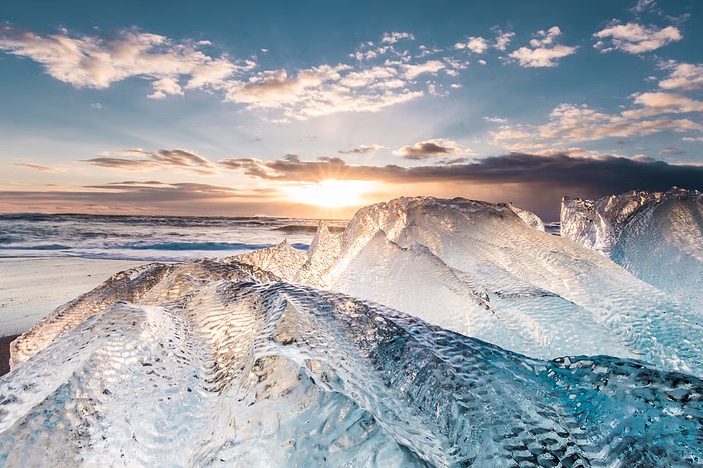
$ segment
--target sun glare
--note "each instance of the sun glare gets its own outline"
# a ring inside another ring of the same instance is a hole
[[[371,182],[354,180],[344,180],[328,179],[317,183],[311,183],[288,187],[285,190],[290,200],[299,203],[328,208],[340,208],[366,204],[363,195],[369,191],[371,187]]]

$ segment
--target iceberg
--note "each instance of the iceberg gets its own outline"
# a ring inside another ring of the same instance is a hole
[[[402,198],[360,209],[342,234],[332,234],[322,225],[301,269],[287,280],[376,302],[413,315],[441,327],[537,358],[551,359],[567,355],[606,355],[640,359],[662,368],[703,375],[703,329],[698,317],[656,288],[638,279],[604,256],[573,242],[536,229],[517,215],[511,206],[461,199],[445,200],[428,197]]]
[[[339,293],[276,280],[272,274],[233,258],[223,262],[208,259],[171,265],[153,264],[116,275],[97,289],[64,306],[15,343],[13,371],[0,379],[0,464],[8,466],[111,466],[116,465],[205,466],[686,466],[702,463],[703,381],[694,376],[656,368],[635,360],[601,356],[578,356],[549,360],[534,359],[427,323],[405,313]],[[404,247],[396,242],[396,262],[416,255],[428,269],[441,260],[426,247]],[[486,218],[511,213],[510,224],[523,222],[508,209],[480,207],[475,214]],[[381,249],[392,240],[375,232],[365,244]],[[409,220],[420,214],[399,207],[395,214]],[[397,235],[419,240],[420,225],[416,232]],[[465,214],[474,204],[455,202]],[[377,206],[359,221],[375,219]],[[526,226],[533,235],[546,235]],[[322,263],[310,263],[312,272]]]
[[[703,311],[703,221],[703,194],[694,190],[688,190],[675,187],[666,193],[630,192],[616,196],[609,196],[594,202],[574,199],[563,199],[561,215],[563,236],[599,251],[623,267],[635,276],[665,292],[700,315]]]

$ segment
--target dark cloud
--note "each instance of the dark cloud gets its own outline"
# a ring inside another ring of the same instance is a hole
[[[449,140],[426,140],[428,141],[419,142],[414,145],[405,145],[393,153],[406,159],[413,160],[419,160],[439,156],[445,156],[457,150],[458,146],[453,142]]]
[[[520,153],[511,153],[506,155],[491,157],[467,163],[423,165],[417,167],[350,165],[338,158],[320,158],[314,161],[301,161],[298,157],[290,155],[280,160],[264,161],[253,159],[228,159],[219,161],[225,167],[242,171],[250,177],[269,180],[314,182],[330,178],[357,180],[374,180],[395,184],[439,183],[444,187],[450,187],[454,194],[465,196],[482,196],[474,188],[481,186],[485,192],[491,186],[495,201],[514,201],[517,206],[534,210],[548,219],[558,219],[559,201],[563,195],[590,198],[597,198],[634,189],[656,191],[665,191],[675,185],[691,189],[703,190],[703,166],[670,164],[648,158],[630,159],[612,156],[580,157],[558,154],[548,156]],[[409,196],[415,193],[402,193]]]
[[[140,171],[167,168],[185,169],[203,175],[210,175],[215,173],[213,164],[205,158],[195,153],[188,151],[179,149],[169,150],[161,150],[149,152],[138,149],[117,151],[115,155],[124,157],[104,157],[82,160],[82,162],[110,169],[132,171]]]
[[[223,159],[218,162],[227,168],[241,170],[247,175],[261,179],[291,181],[318,181],[332,176],[349,179],[366,180],[377,180],[396,183],[403,183],[443,181],[470,182],[487,184],[524,183],[544,183],[551,184],[589,186],[614,192],[636,188],[654,190],[668,189],[672,184],[692,188],[703,188],[703,166],[675,165],[649,159],[637,160],[611,156],[591,157],[575,157],[564,154],[545,156],[521,153],[511,153],[506,155],[481,159],[471,163],[406,167],[391,165],[382,166],[350,165],[341,159],[324,157],[313,161],[301,161],[296,155],[288,155],[279,160],[265,161],[254,159]]]
[[[668,147],[661,149],[658,154],[668,154],[679,155],[684,153],[684,151],[674,147]]]

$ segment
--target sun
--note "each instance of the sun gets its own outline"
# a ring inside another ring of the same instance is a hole
[[[327,208],[340,208],[363,205],[367,203],[363,197],[371,188],[371,182],[367,181],[326,179],[316,183],[306,183],[299,185],[288,187],[284,189],[290,200],[294,202]]]

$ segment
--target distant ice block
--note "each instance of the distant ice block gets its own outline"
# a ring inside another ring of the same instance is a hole
[[[35,348],[36,352],[0,380],[0,464],[7,466],[286,466],[689,466],[702,463],[703,381],[684,374],[654,369],[636,361],[607,357],[573,357],[550,361],[535,360],[428,324],[412,316],[337,293],[275,281],[247,263],[206,261],[167,266],[154,265],[113,279],[38,326],[24,341],[36,339],[61,324],[62,332]],[[422,247],[396,248],[396,261],[404,262],[403,255],[417,255],[430,265],[438,259]],[[141,289],[131,302],[124,302],[122,288]],[[375,234],[370,242],[379,249],[389,240]],[[85,314],[89,303],[95,312]]]
[[[509,204],[510,209],[516,214],[527,224],[534,229],[545,231],[545,226],[543,222],[540,217],[533,213],[529,211],[521,209],[511,204]]]
[[[665,193],[629,192],[623,195],[606,197],[595,202],[565,199],[562,208],[562,235],[566,237],[603,253],[637,277],[669,294],[698,314],[703,314],[703,194],[697,191],[675,188]]]
[[[655,288],[636,278],[604,256],[570,241],[531,228],[507,205],[458,199],[448,200],[421,197],[402,198],[360,209],[344,232],[322,248],[310,247],[308,263],[318,266],[296,276],[296,281],[374,301],[409,313],[435,324],[533,357],[548,358],[574,354],[605,354],[623,357],[636,357],[663,368],[701,374],[703,370],[703,327],[697,317]]]

